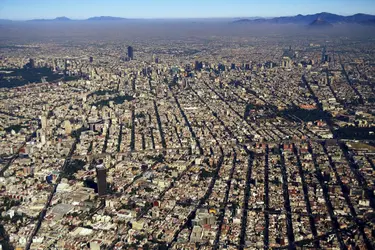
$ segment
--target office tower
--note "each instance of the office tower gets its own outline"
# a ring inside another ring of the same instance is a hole
[[[195,64],[195,70],[199,70],[198,71],[202,69],[203,67],[203,62],[196,61]]]
[[[231,70],[237,69],[236,68],[236,67],[234,63],[232,63],[231,66]]]
[[[132,61],[134,58],[134,54],[133,47],[129,46],[128,49],[128,59],[129,57]]]
[[[31,59],[29,60],[30,68],[35,68],[35,60],[34,59]]]
[[[195,61],[195,70],[199,70],[199,61]]]
[[[89,57],[91,58],[89,59],[91,64],[93,61],[93,57]]]
[[[46,142],[46,136],[45,131],[46,130],[41,129],[37,130],[36,135],[37,137],[37,141],[41,143],[41,144],[45,144]]]
[[[282,67],[285,68],[289,68],[291,67],[291,63],[292,63],[290,58],[288,57],[283,57],[282,62]]]
[[[44,114],[41,118],[41,123],[42,129],[46,130],[47,128],[47,118]]]
[[[322,63],[325,62],[326,51],[326,47],[323,47],[322,52],[321,61]]]
[[[98,193],[99,196],[103,196],[106,195],[107,191],[106,171],[106,169],[104,165],[102,164],[100,164],[96,166],[97,179]]]
[[[223,64],[219,64],[218,68],[220,72],[221,71],[225,71],[225,65]]]
[[[72,131],[72,127],[70,122],[69,120],[65,120],[64,125],[65,133],[66,135],[70,135]]]
[[[329,59],[329,55],[325,54],[324,57],[324,62],[329,62],[330,60]]]

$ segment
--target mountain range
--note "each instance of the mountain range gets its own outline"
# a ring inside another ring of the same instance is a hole
[[[333,24],[346,23],[351,23],[368,24],[375,23],[375,15],[371,15],[359,13],[354,15],[349,16],[345,16],[324,12],[315,14],[307,15],[301,15],[281,17],[269,18],[270,19],[265,18],[253,19],[242,19],[233,22],[236,23],[260,23],[283,24],[301,24],[305,25],[312,24],[314,21],[319,20],[329,23]]]
[[[112,21],[127,20],[126,18],[117,17],[107,16],[100,16],[98,17],[92,17],[85,20],[90,21]]]
[[[364,14],[360,13],[353,15],[349,16],[345,16],[324,12],[315,14],[305,15],[288,16],[271,18],[261,18],[257,17],[236,19],[232,23],[260,23],[283,24],[298,24],[307,25],[311,24],[318,19],[331,24],[348,23],[355,23],[367,25],[375,25],[375,15]],[[108,16],[102,16],[92,17],[85,19],[71,19],[67,17],[63,16],[52,19],[37,19],[27,20],[27,22],[69,22],[76,21],[74,22],[93,21],[119,21],[132,20],[127,18]],[[0,19],[0,22],[3,23],[12,22],[12,20],[4,19]]]
[[[37,19],[27,20],[30,22],[60,22],[79,21],[111,21],[128,20],[125,18],[108,16],[104,16],[92,17],[87,19],[81,20],[75,20],[64,16],[65,17],[58,17],[54,19]]]
[[[57,21],[61,21],[63,22],[68,21],[72,21],[72,20],[66,17],[58,17],[54,19],[36,19],[28,20],[29,21],[38,22],[42,22]]]

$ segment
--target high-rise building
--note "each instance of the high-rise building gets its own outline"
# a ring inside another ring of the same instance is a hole
[[[134,54],[133,47],[129,46],[128,49],[128,59],[129,57],[132,61],[134,58]]]
[[[66,59],[64,61],[64,70],[67,71],[69,66],[69,61],[70,60]]]
[[[65,120],[64,125],[64,127],[66,135],[70,135],[72,132],[72,126],[70,121],[69,120]]]
[[[37,141],[41,143],[43,146],[46,142],[46,135],[45,130],[41,129],[36,131],[38,132],[36,133],[37,137]]]
[[[41,118],[41,125],[43,130],[46,130],[47,128],[47,118],[44,114]]]
[[[326,58],[325,55],[326,57],[326,47],[323,47],[322,51],[321,62],[324,63]]]
[[[195,70],[197,71],[202,70],[203,66],[203,62],[197,61],[195,63]]]
[[[292,63],[291,59],[288,57],[283,57],[282,62],[282,64],[281,64],[283,68],[290,68]]]
[[[106,173],[106,169],[104,165],[102,164],[100,164],[96,166],[97,179],[98,193],[99,196],[103,196],[107,194],[107,186]]]
[[[199,70],[199,61],[195,61],[194,69],[197,70]]]
[[[225,65],[223,64],[219,64],[218,66],[218,70],[221,71],[225,71]]]
[[[91,56],[89,60],[91,64],[93,61],[93,57],[92,58]]]
[[[329,55],[325,54],[324,57],[324,62],[329,62],[330,60]]]
[[[29,60],[30,68],[35,68],[35,60],[34,59],[31,59]]]

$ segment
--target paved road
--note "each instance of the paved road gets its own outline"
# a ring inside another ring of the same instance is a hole
[[[296,248],[294,244],[295,238],[293,229],[292,216],[290,200],[288,188],[288,179],[287,172],[285,164],[285,161],[282,149],[282,144],[280,144],[280,148],[279,153],[280,151],[280,157],[281,167],[283,192],[284,200],[284,208],[287,212],[286,216],[288,242],[289,246],[288,249],[293,250],[297,249]]]
[[[327,185],[323,181],[324,179],[322,175],[321,170],[317,162],[316,157],[312,149],[311,144],[309,144],[309,151],[312,156],[313,163],[316,171],[316,176],[318,181],[323,190],[323,195],[328,212],[330,217],[333,230],[336,236],[339,243],[340,247],[341,250],[347,250],[347,248],[344,242],[340,230],[339,232],[340,227],[336,215],[335,217],[333,206],[328,193],[328,189]]]
[[[317,231],[315,223],[315,218],[314,218],[311,206],[310,199],[309,201],[308,187],[306,183],[304,172],[299,155],[295,144],[293,144],[293,152],[297,160],[297,165],[302,184],[303,193],[304,195],[304,199],[307,211],[308,215],[309,213],[309,218],[310,228],[314,238],[317,238]],[[314,241],[314,245],[318,250],[320,247],[319,241]]]
[[[218,229],[216,233],[215,239],[213,244],[213,248],[214,250],[218,250],[220,247],[219,243],[220,241],[221,232],[223,223],[224,223],[224,219],[227,205],[228,205],[229,194],[231,186],[231,184],[234,172],[236,167],[237,155],[235,151],[234,150],[233,155],[232,167],[230,171],[229,178],[226,183],[227,183],[224,200],[223,199],[222,205],[218,219]]]
[[[239,250],[243,250],[245,246],[246,237],[247,221],[249,202],[250,195],[251,189],[251,183],[252,169],[254,158],[254,156],[251,152],[248,157],[248,164],[246,176],[246,186],[244,192],[244,201],[242,213],[241,224],[241,228],[239,240]]]

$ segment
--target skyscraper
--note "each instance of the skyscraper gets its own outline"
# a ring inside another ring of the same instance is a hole
[[[133,47],[129,46],[128,49],[128,59],[129,57],[132,61],[134,57]]]
[[[195,70],[198,71],[202,69],[203,67],[203,62],[197,61],[195,63]]]
[[[35,60],[34,59],[31,59],[29,60],[30,68],[35,68]]]
[[[69,120],[65,120],[64,125],[64,127],[66,135],[70,135],[72,132],[72,126],[70,121]]]
[[[47,128],[47,118],[44,114],[42,117],[41,115],[41,126],[43,130],[46,130]]]
[[[107,191],[106,171],[106,169],[104,165],[102,164],[100,164],[96,166],[97,179],[98,193],[99,196],[103,196],[106,195]]]

